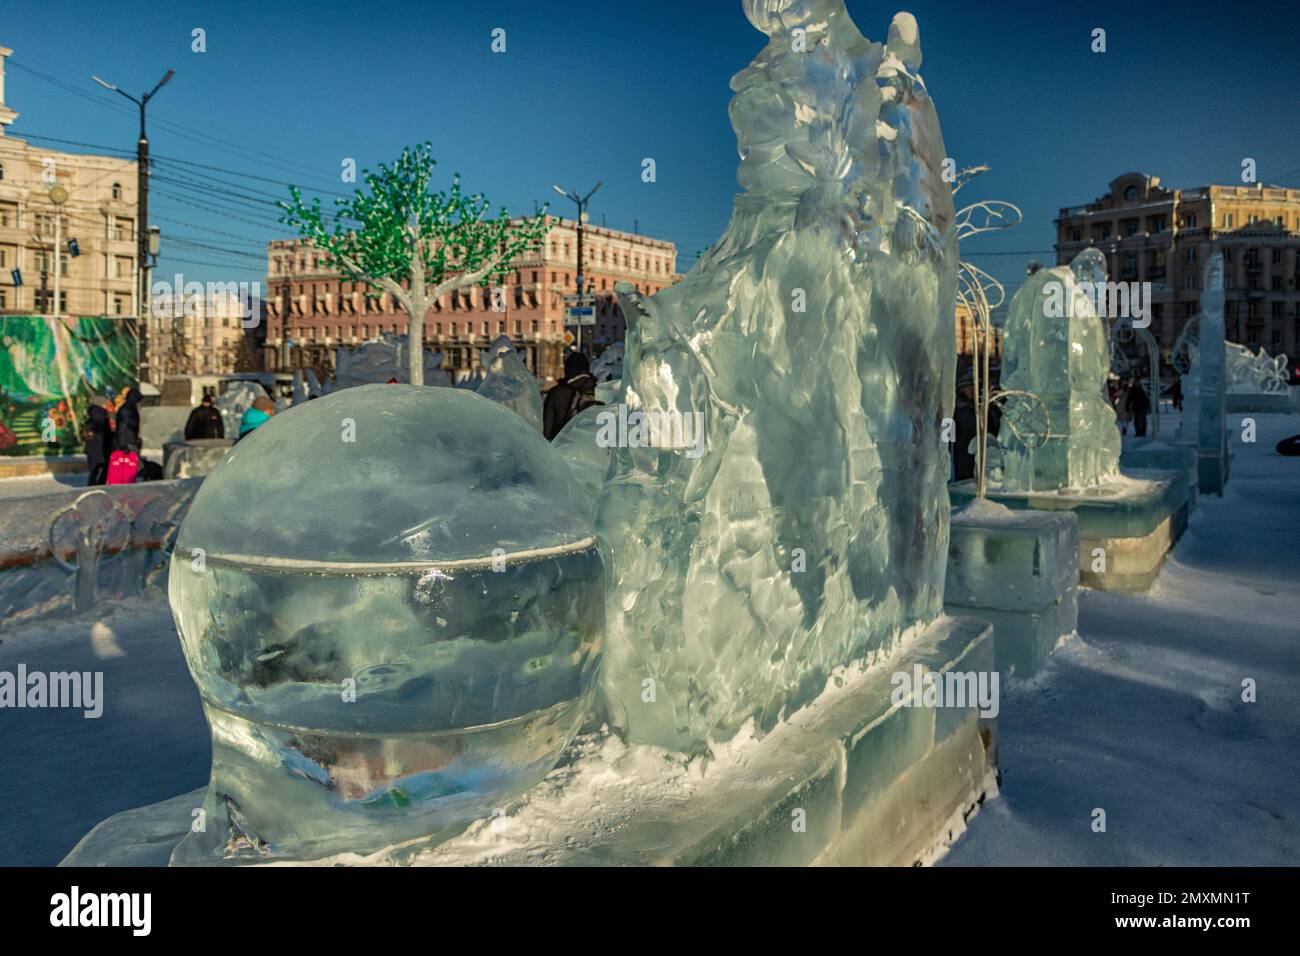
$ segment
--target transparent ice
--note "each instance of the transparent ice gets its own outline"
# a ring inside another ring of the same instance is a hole
[[[745,14],[770,40],[752,64],[733,78],[730,114],[738,141],[740,194],[727,229],[682,282],[645,299],[625,284],[617,289],[629,324],[620,401],[641,412],[703,414],[705,453],[697,459],[670,448],[617,448],[599,508],[598,528],[614,559],[604,691],[611,720],[633,739],[689,750],[733,735],[750,717],[765,728],[821,691],[831,670],[888,646],[905,626],[935,617],[941,608],[947,545],[947,453],[939,432],[953,395],[956,243],[951,188],[939,175],[946,154],[933,105],[918,72],[921,60],[916,23],[908,13],[895,16],[886,45],[865,40],[838,0],[746,0]],[[805,38],[804,51],[793,49],[794,30]]]
[[[541,396],[538,382],[521,359],[512,341],[507,337],[501,336],[492,345],[484,357],[487,370],[476,388],[478,394],[506,405],[541,432],[543,425]]]
[[[1204,452],[1208,452],[1226,464],[1225,409],[1226,369],[1223,264],[1222,253],[1216,252],[1206,262],[1202,274],[1201,311],[1198,332],[1197,359],[1198,418],[1198,446]]]
[[[518,416],[470,391],[385,384],[346,389],[282,412],[240,442],[200,488],[180,533],[171,566],[170,597],[182,644],[213,732],[213,766],[205,803],[206,829],[187,835],[172,861],[190,863],[313,857],[337,851],[363,851],[417,837],[446,835],[528,788],[547,772],[578,728],[594,693],[603,632],[604,570],[587,511],[558,453]]]
[[[1098,251],[1090,249],[1079,254],[1071,265],[1042,269],[1028,277],[1012,299],[1003,333],[1002,388],[1030,392],[1044,403],[1051,428],[1045,441],[1024,440],[1016,427],[1003,428],[1000,440],[1004,450],[1001,490],[1014,492],[1078,490],[1103,484],[1119,474],[1120,437],[1113,410],[1104,392],[1110,362],[1106,326],[1080,283],[1095,284],[1106,280],[1104,260]]]

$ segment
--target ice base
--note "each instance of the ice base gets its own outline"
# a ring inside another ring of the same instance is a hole
[[[993,624],[996,667],[1005,676],[1026,680],[1042,668],[1060,638],[1074,632],[1077,624],[1077,587],[1079,579],[1078,517],[1071,512],[1015,511],[987,499],[973,502],[952,514],[944,609],[951,615],[970,615]]]
[[[1189,506],[1185,475],[1173,471],[1133,469],[1110,481],[1086,490],[1050,492],[1012,492],[990,489],[988,498],[1013,510],[1072,511],[1078,517],[1078,565],[1081,584],[1100,590],[1145,591],[1157,574],[1165,553],[1173,546],[1186,528]],[[955,509],[975,497],[975,482],[968,480],[949,485],[950,499]],[[1105,552],[1105,570],[1093,571],[1099,547]]]
[[[1127,472],[1135,470],[1159,470],[1180,472],[1185,475],[1188,494],[1188,506],[1189,514],[1195,510],[1199,495],[1199,478],[1196,449],[1189,445],[1167,443],[1159,440],[1145,440],[1123,449],[1120,460],[1121,467]]]
[[[1260,393],[1242,393],[1226,392],[1225,397],[1225,409],[1228,414],[1253,412],[1289,414],[1298,411],[1296,398],[1288,392]]]
[[[582,791],[583,763],[600,759],[598,754],[584,754],[499,815],[476,822],[464,835],[437,845],[407,844],[367,856],[347,854],[319,862],[328,864],[509,865],[906,865],[932,861],[960,832],[964,820],[986,797],[996,795],[996,720],[982,718],[974,708],[901,707],[891,703],[891,675],[919,664],[929,670],[989,671],[994,665],[992,629],[980,620],[946,617],[908,635],[891,657],[863,670],[842,672],[813,703],[759,739],[725,745],[701,777],[695,770],[671,775],[668,752],[648,747],[636,748],[650,757],[616,780],[615,791],[625,799],[611,804]],[[151,806],[119,813],[93,828],[61,863],[65,866],[162,866],[191,827],[193,810],[203,803],[202,789]],[[603,778],[603,766],[588,777]]]

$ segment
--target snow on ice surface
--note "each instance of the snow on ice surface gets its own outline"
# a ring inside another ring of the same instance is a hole
[[[1187,530],[1148,594],[1132,595],[1080,589],[1078,637],[1059,646],[1046,671],[1029,683],[1004,690],[999,721],[1000,798],[986,803],[942,865],[1294,865],[1300,862],[1300,767],[1295,760],[1300,733],[1300,549],[1300,462],[1275,455],[1277,440],[1300,430],[1300,417],[1258,414],[1259,441],[1241,446],[1240,416],[1229,416],[1235,456],[1224,499],[1203,495]],[[1258,703],[1241,702],[1241,680],[1248,677],[1257,681]],[[1092,811],[1099,806],[1107,813],[1107,833],[1091,832]]]

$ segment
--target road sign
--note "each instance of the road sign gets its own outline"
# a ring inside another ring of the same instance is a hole
[[[565,308],[565,321],[567,325],[594,326],[595,322],[595,308],[592,306],[577,306]]]
[[[570,307],[593,306],[596,304],[595,295],[591,293],[585,293],[583,294],[566,294],[564,297],[564,304]]]

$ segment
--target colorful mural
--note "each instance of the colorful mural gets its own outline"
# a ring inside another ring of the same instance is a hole
[[[0,456],[61,455],[80,453],[84,447],[81,432],[91,397],[104,396],[117,405],[135,380],[136,338],[131,324],[116,318],[0,316]]]

